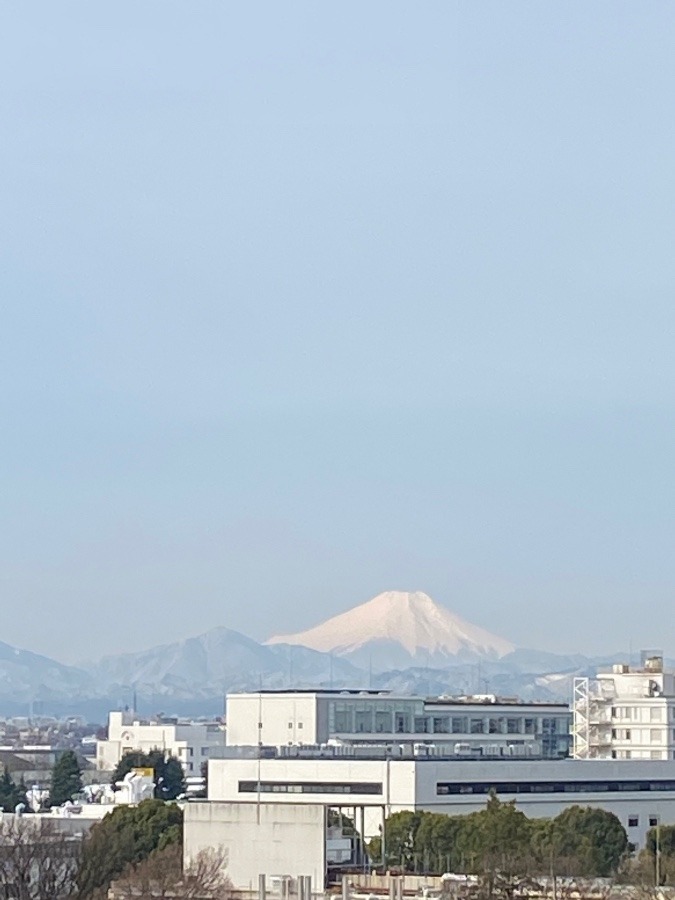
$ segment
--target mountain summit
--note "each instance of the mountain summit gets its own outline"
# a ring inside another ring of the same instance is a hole
[[[380,670],[417,665],[441,665],[451,661],[447,657],[499,658],[513,651],[514,647],[511,643],[463,620],[422,592],[389,591],[380,594],[365,603],[301,633],[273,636],[266,643],[298,645],[347,657],[356,664],[371,665]]]

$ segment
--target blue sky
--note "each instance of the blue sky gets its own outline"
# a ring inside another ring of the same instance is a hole
[[[657,645],[674,655],[674,310],[675,9],[668,3],[373,2],[30,4],[0,2],[0,283],[3,298],[0,337],[1,484],[0,557],[1,639],[67,660],[147,646],[224,624],[257,637],[305,627],[387,589],[423,589],[456,612],[525,646],[591,653]]]

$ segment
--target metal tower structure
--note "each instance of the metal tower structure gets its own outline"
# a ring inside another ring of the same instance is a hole
[[[573,682],[572,727],[572,756],[576,759],[586,759],[590,758],[591,727],[590,722],[590,679],[586,677],[575,677]]]
[[[576,677],[573,684],[572,723],[572,756],[577,759],[612,758],[612,749],[611,707],[615,694],[614,684],[610,681],[585,677]]]

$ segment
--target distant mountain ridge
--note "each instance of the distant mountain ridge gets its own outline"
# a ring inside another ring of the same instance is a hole
[[[567,656],[516,648],[509,642],[464,621],[420,592],[388,592],[303,633],[276,637],[263,644],[235,630],[219,627],[199,635],[139,652],[110,655],[96,662],[74,667],[0,642],[0,715],[54,714],[58,715],[85,714],[90,721],[104,721],[108,710],[134,705],[140,714],[222,715],[224,696],[228,691],[289,688],[376,689],[415,694],[454,694],[491,693],[528,699],[569,700],[573,676],[593,674],[596,666],[622,660],[617,656],[592,659],[579,655]]]

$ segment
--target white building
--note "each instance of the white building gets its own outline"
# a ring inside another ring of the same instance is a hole
[[[258,746],[318,745],[335,742],[344,744],[427,743],[444,746],[451,753],[458,744],[467,752],[473,751],[487,753],[522,748],[522,755],[547,758],[563,758],[569,754],[571,717],[567,704],[542,702],[526,703],[510,698],[499,698],[493,695],[430,698],[399,696],[380,691],[264,691],[253,693],[236,693],[227,695],[227,746]]]
[[[97,741],[96,764],[98,769],[106,771],[114,769],[125,753],[133,751],[149,752],[158,749],[179,759],[183,765],[186,776],[199,775],[202,763],[208,759],[212,752],[224,746],[224,729],[218,722],[191,722],[174,719],[140,720],[132,713],[116,711],[109,714],[108,740]]]
[[[286,896],[282,885],[301,876],[310,876],[314,889],[323,894],[326,865],[326,810],[320,804],[276,804],[196,802],[186,804],[184,811],[184,856],[187,864],[202,851],[211,851],[216,847],[225,854],[227,876],[238,891],[249,892],[257,891],[259,874],[265,875],[271,896]]]
[[[603,808],[615,814],[625,827],[631,844],[643,845],[648,829],[658,824],[675,824],[675,761],[636,761],[630,766],[614,760],[497,760],[445,758],[417,754],[412,748],[391,748],[388,758],[375,758],[376,748],[326,748],[320,750],[296,748],[294,757],[280,751],[259,759],[257,749],[224,751],[226,757],[209,761],[208,801],[217,803],[304,804],[363,810],[366,837],[376,834],[383,818],[401,810],[425,810],[453,815],[465,814],[483,809],[492,790],[504,801],[512,800],[528,817],[553,817],[572,805]]]
[[[675,673],[664,670],[662,656],[645,657],[640,667],[619,664],[598,672],[595,678],[575,678],[573,710],[573,754],[577,759],[658,760],[675,760]]]

